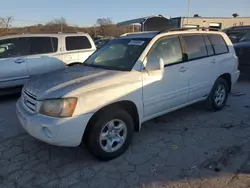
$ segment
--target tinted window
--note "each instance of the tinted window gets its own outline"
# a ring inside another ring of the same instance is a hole
[[[240,42],[245,41],[249,41],[250,39],[250,32],[248,33],[241,38],[240,41]]]
[[[11,38],[13,39],[8,39],[0,40],[0,58],[5,58],[16,57],[21,56],[28,55],[29,51],[29,46],[28,39],[26,38]]]
[[[207,56],[207,51],[204,39],[203,39],[202,35],[189,35],[187,36],[182,36],[185,44],[185,49],[189,60],[195,59]]]
[[[214,55],[214,51],[211,43],[210,40],[209,40],[207,35],[202,36],[204,37],[205,45],[206,43],[207,52],[209,56],[212,55]]]
[[[53,53],[54,51],[53,44],[52,46],[52,41],[50,37],[29,37],[30,47],[30,55],[43,54],[49,53]]]
[[[208,35],[209,38],[214,48],[215,52],[215,54],[220,54],[229,52],[228,51],[228,49],[226,44],[223,38],[221,37],[223,36],[217,35]]]
[[[149,56],[161,58],[163,59],[165,65],[175,63],[181,62],[182,60],[182,51],[179,39],[178,37],[173,37],[169,38],[166,38],[159,41],[154,45],[150,53],[149,52]]]
[[[87,37],[83,36],[75,36],[71,37],[66,37],[66,50],[68,51],[72,50],[87,49],[91,48],[91,45]]]

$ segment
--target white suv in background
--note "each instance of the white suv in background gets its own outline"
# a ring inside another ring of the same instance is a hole
[[[32,80],[23,88],[22,95],[17,104],[17,114],[22,125],[27,132],[39,140],[55,145],[72,147],[77,146],[83,141],[91,153],[98,158],[104,160],[110,160],[122,154],[130,145],[134,131],[139,131],[143,122],[194,103],[205,100],[207,106],[214,111],[220,110],[224,107],[232,87],[236,82],[240,73],[238,69],[238,60],[231,42],[227,35],[221,32],[207,31],[175,30],[177,31],[147,32],[127,34],[113,40],[98,50],[85,61],[85,66],[71,67],[62,71]]]
[[[81,34],[78,33],[74,34],[29,34],[0,37],[0,90],[3,89],[6,91],[6,88],[11,89],[22,85],[33,76],[42,74],[57,70],[65,67],[82,63],[93,53],[96,49],[95,45],[91,37],[87,34]]]

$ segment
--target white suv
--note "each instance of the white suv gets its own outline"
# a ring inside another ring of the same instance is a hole
[[[95,45],[91,37],[87,34],[77,34],[29,34],[0,37],[0,66],[1,64],[0,73],[0,90],[11,89],[24,84],[28,80],[34,76],[41,74],[47,73],[53,71],[66,67],[67,65],[71,66],[72,65],[79,64],[85,61],[96,49]]]
[[[85,66],[71,67],[55,74],[49,74],[43,77],[34,79],[23,88],[22,96],[17,103],[17,114],[22,125],[27,132],[36,138],[53,145],[75,147],[83,141],[91,153],[98,158],[104,160],[110,160],[122,154],[130,145],[134,131],[139,131],[143,122],[194,103],[201,101],[206,101],[206,106],[215,111],[222,109],[225,105],[229,93],[239,77],[238,62],[233,46],[227,35],[221,32],[201,31],[180,31],[175,31],[138,33],[124,35],[113,40],[98,50],[85,61]]]

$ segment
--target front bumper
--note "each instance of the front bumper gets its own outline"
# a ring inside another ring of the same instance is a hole
[[[16,110],[18,118],[21,124],[26,131],[32,136],[46,143],[58,146],[73,147],[80,145],[86,127],[88,122],[93,114],[86,114],[68,118],[56,118],[42,115],[38,114],[31,114],[27,111],[25,109],[20,99],[19,99],[16,106]]]

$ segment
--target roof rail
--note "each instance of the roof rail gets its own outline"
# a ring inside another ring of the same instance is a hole
[[[144,34],[149,33],[154,33],[158,31],[142,31],[138,32],[133,32],[125,33],[119,36],[124,36],[137,34],[141,34],[146,33]]]
[[[197,31],[201,30],[205,30],[218,31],[222,31],[219,29],[208,27],[184,27],[182,28],[168,29],[164,29],[158,32],[158,34],[167,32],[176,31],[180,31],[193,30],[197,30]]]

